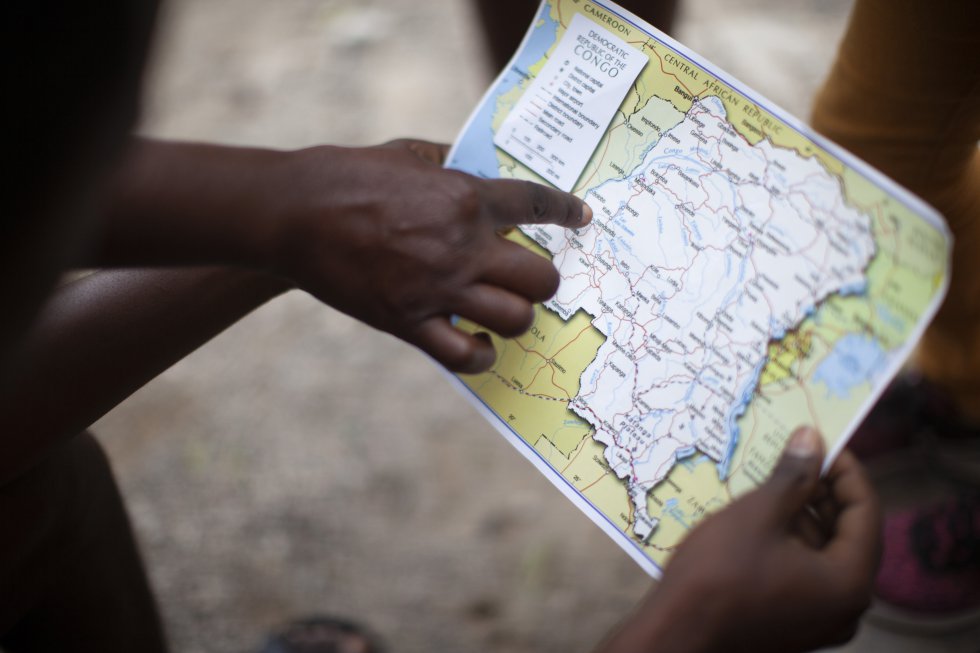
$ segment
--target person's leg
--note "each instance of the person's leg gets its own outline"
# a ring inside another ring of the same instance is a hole
[[[507,63],[517,48],[539,4],[538,0],[474,0],[491,56],[494,72],[501,70]],[[669,33],[672,28],[679,0],[619,0],[618,4],[649,22],[662,31]]]
[[[163,653],[166,648],[159,617],[121,498],[106,457],[96,440],[86,432],[67,443],[36,468],[0,488],[0,645],[7,653],[61,651],[77,651]]]
[[[965,416],[980,422],[980,156],[977,145],[980,138],[980,3],[944,0],[923,3],[916,0],[857,0],[834,67],[817,99],[813,114],[814,127],[928,201],[947,218],[956,239],[949,296],[921,345],[915,362],[924,375],[951,393]]]

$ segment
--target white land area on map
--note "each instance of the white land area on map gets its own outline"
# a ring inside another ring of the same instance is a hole
[[[593,324],[607,338],[582,376],[580,392],[569,408],[595,427],[595,439],[605,445],[605,460],[626,485],[636,513],[635,534],[643,540],[658,526],[647,511],[647,495],[681,458],[700,450],[717,462],[723,478],[738,436],[737,420],[749,403],[767,358],[768,345],[794,329],[832,293],[860,292],[866,283],[865,269],[876,253],[869,216],[846,204],[839,180],[815,160],[763,140],[752,146],[731,129],[723,103],[715,97],[700,98],[679,123],[665,132],[627,177],[611,180],[589,190],[585,198],[596,214],[591,226],[574,232],[551,226],[524,227],[525,232],[552,253],[563,280],[556,296],[544,305],[567,319],[580,308],[594,317]]]
[[[571,191],[624,98],[648,61],[644,54],[615,35],[576,13],[568,28],[545,65],[504,121],[495,136],[494,143],[562,190]]]

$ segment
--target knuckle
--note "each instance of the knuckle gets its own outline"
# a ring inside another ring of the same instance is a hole
[[[379,293],[377,297],[377,304],[384,321],[397,324],[405,322],[411,323],[416,321],[415,316],[419,313],[419,309],[422,302],[420,298],[407,294]]]
[[[554,264],[535,254],[528,252],[522,256],[520,263],[523,274],[524,284],[520,291],[522,295],[532,302],[546,301],[555,295],[561,282],[561,276]]]
[[[533,306],[529,303],[523,303],[520,309],[518,318],[520,326],[521,333],[526,332],[532,325],[535,318],[535,314]]]
[[[506,324],[503,324],[498,332],[501,336],[509,338],[516,337],[525,333],[531,326],[534,320],[534,310],[530,303],[523,302],[514,306],[510,311]]]
[[[559,288],[561,280],[561,276],[557,269],[550,262],[542,275],[542,285],[543,295],[542,300],[546,300],[552,298],[557,292]]]
[[[422,348],[438,362],[451,371],[464,373],[470,370],[475,353],[475,343],[469,341],[449,343],[441,336],[437,338],[428,338]]]
[[[530,211],[530,220],[535,223],[540,223],[545,221],[551,209],[549,196],[546,189],[539,184],[525,180],[524,184],[528,194]]]
[[[448,275],[462,264],[466,263],[466,251],[474,240],[474,233],[469,222],[454,221],[444,228],[443,239],[446,250],[430,258],[430,265],[442,275]]]
[[[451,371],[464,373],[470,371],[471,363],[473,356],[471,351],[465,350],[458,350],[451,353],[445,353],[438,359],[445,367]]]
[[[447,171],[445,187],[445,191],[448,198],[457,209],[458,213],[464,216],[476,216],[480,211],[482,204],[482,198],[479,189],[467,175],[453,171]]]

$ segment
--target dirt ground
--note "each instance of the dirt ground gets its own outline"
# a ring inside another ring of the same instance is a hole
[[[142,389],[95,426],[111,454],[133,516],[175,652],[226,653],[254,651],[269,628],[290,618],[315,612],[349,616],[378,630],[397,653],[440,651],[586,651],[650,588],[650,579],[449,388],[437,367],[410,348],[294,292],[262,308]],[[477,23],[463,0],[400,2],[393,0],[171,0],[162,18],[142,131],[164,137],[290,148],[322,143],[364,145],[406,135],[450,142],[491,79]],[[689,0],[682,12],[678,38],[802,117],[831,57],[847,17],[847,0]],[[967,651],[954,641],[898,640],[866,629],[853,651]]]

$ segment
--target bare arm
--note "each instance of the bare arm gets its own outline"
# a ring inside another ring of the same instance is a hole
[[[868,607],[880,549],[880,514],[874,489],[856,458],[846,450],[838,457],[825,477],[819,477],[824,454],[820,437],[810,429],[797,430],[767,483],[704,520],[682,543],[667,566],[664,577],[632,615],[618,627],[595,653],[800,653],[843,643],[855,634],[859,618]]]
[[[497,229],[521,222],[552,222],[579,227],[591,217],[580,199],[528,182],[480,179],[441,167],[443,146],[406,140],[369,148],[318,147],[294,152],[134,140],[104,199],[100,228],[85,263],[88,267],[166,265],[229,265],[208,270],[149,270],[102,273],[58,290],[16,353],[18,361],[4,369],[10,389],[0,396],[0,417],[7,454],[0,464],[0,480],[24,468],[60,439],[81,430],[166,367],[284,288],[298,286],[338,309],[421,348],[451,369],[474,372],[490,366],[495,355],[489,340],[454,329],[449,318],[459,314],[503,335],[517,335],[531,323],[531,303],[551,296],[557,286],[557,272],[548,261],[498,236]]]
[[[0,394],[0,422],[4,443],[4,455],[0,462],[0,484],[33,464],[57,443],[81,431],[151,379],[264,302],[287,290],[289,284],[278,278],[234,268],[120,270],[99,272],[59,288],[50,299],[21,349],[10,390]]]
[[[324,146],[291,152],[137,140],[126,158],[109,199],[107,217],[90,265],[193,265],[234,264],[272,272],[349,315],[411,343],[455,371],[474,372],[488,368],[495,358],[489,340],[454,329],[449,318],[458,314],[506,337],[524,332],[533,318],[532,303],[552,296],[559,276],[550,262],[500,237],[497,230],[520,223],[552,223],[578,228],[587,223],[592,214],[580,199],[549,187],[518,180],[487,180],[441,167],[446,147],[419,141],[398,141],[365,149]]]

